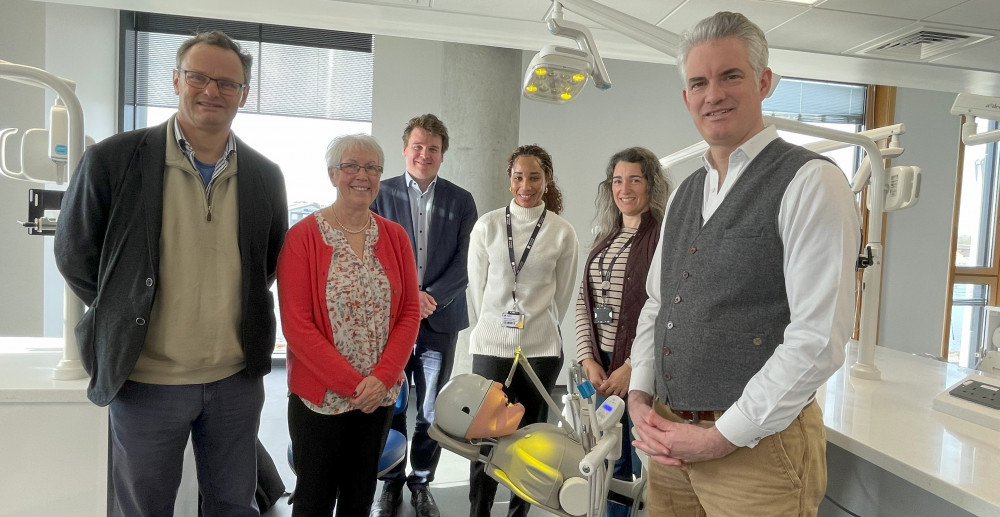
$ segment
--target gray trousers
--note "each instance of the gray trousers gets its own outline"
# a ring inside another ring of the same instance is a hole
[[[251,378],[243,371],[213,383],[186,385],[157,385],[127,381],[110,405],[112,479],[114,491],[113,515],[127,517],[172,517],[182,473],[183,455],[189,436],[192,441],[202,503],[201,510],[204,517],[258,517],[259,512],[254,498],[257,480],[255,445],[264,398],[263,380],[259,377]]]

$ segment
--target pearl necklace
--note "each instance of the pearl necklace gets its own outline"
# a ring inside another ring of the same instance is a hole
[[[331,211],[333,215],[336,222],[341,226],[343,230],[351,234],[358,234],[366,230],[370,224],[372,218],[369,212],[369,217],[365,224],[360,229],[354,230],[346,226],[339,218],[335,210],[331,204]]]

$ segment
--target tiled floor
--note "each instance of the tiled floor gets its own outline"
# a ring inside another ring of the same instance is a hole
[[[291,491],[294,487],[295,478],[288,465],[286,453],[289,441],[286,417],[286,372],[283,359],[274,363],[273,371],[265,378],[266,399],[263,410],[259,435],[262,442],[271,454],[286,486],[286,491]],[[462,517],[469,514],[468,489],[469,461],[448,451],[443,451],[435,480],[431,485],[431,491],[441,511],[442,517]],[[506,515],[509,492],[501,487],[497,494],[497,501],[493,507],[492,517],[500,517]],[[280,500],[276,506],[264,515],[268,517],[284,517],[291,516],[291,506],[286,504],[287,496]],[[397,517],[415,517],[414,510],[406,496]],[[530,515],[538,517],[554,515],[549,512],[536,508],[531,510]],[[409,421],[413,422],[414,416],[412,406]]]

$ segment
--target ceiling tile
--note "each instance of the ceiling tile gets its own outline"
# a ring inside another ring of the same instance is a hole
[[[691,28],[701,20],[720,11],[737,11],[742,13],[763,29],[765,32],[811,9],[806,6],[758,1],[708,0],[689,1],[671,14],[660,26],[666,29],[679,34]]]
[[[768,32],[767,36],[770,46],[792,50],[832,53],[839,53],[913,24],[911,20],[816,9],[812,9],[791,21]],[[831,36],[831,28],[835,28],[835,38]]]
[[[920,20],[956,5],[961,4],[967,0],[915,0],[895,1],[873,0],[827,0],[818,6],[819,9],[827,9],[859,13]],[[994,2],[997,0],[983,0]]]
[[[1000,41],[994,41],[964,49],[958,53],[934,61],[934,64],[981,70],[1000,71],[1000,59],[996,59],[1000,52]]]
[[[540,0],[508,0],[498,1],[476,0],[428,0],[432,9],[436,11],[474,14],[484,16],[502,18],[541,21],[551,4],[552,3]]]
[[[1000,1],[994,0],[970,0],[967,2],[956,6],[928,18],[928,21],[991,29],[1000,31]]]

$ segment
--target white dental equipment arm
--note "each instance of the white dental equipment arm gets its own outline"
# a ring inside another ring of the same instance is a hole
[[[38,68],[0,61],[0,78],[40,87],[48,87],[55,91],[65,105],[68,117],[67,163],[64,171],[74,171],[85,149],[85,141],[83,111],[78,98],[74,92],[73,83]],[[80,354],[75,338],[74,327],[83,315],[84,305],[67,286],[64,295],[64,343],[62,359],[54,369],[53,378],[57,380],[68,380],[84,378],[87,376],[80,359]],[[57,177],[57,183],[64,183],[67,177]]]
[[[1000,98],[977,95],[965,93],[958,94],[950,111],[951,115],[964,115],[966,119],[962,127],[962,140],[965,145],[976,145],[1000,141],[1000,129],[977,134],[976,118],[983,118],[1000,122]]]
[[[780,118],[764,116],[764,124],[774,124],[778,129],[862,147],[869,158],[874,156],[879,158],[867,161],[871,169],[870,179],[872,194],[869,198],[870,208],[867,230],[866,256],[859,257],[859,267],[863,267],[859,341],[860,345],[858,358],[851,368],[851,377],[873,380],[881,380],[881,373],[874,363],[875,347],[877,339],[878,310],[881,294],[881,266],[883,257],[882,238],[882,219],[881,215],[884,211],[886,186],[886,171],[884,166],[882,153],[872,138],[858,133],[851,133],[815,126],[800,122]]]
[[[0,78],[33,86],[53,89],[58,96],[57,102],[61,102],[65,105],[68,117],[67,163],[62,175],[55,180],[58,185],[66,182],[65,171],[72,171],[79,162],[85,149],[85,142],[83,112],[78,98],[74,92],[75,85],[73,81],[61,78],[41,69],[24,65],[15,64],[0,60]],[[29,179],[19,175],[24,173],[7,174],[12,171],[4,170],[4,174],[15,179]]]

